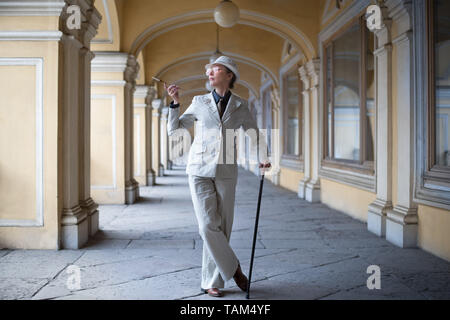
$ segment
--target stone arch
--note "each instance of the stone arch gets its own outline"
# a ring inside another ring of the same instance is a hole
[[[118,11],[115,0],[97,0],[95,4],[97,8],[102,16],[102,21],[99,27],[98,33],[95,38],[91,42],[91,49],[94,51],[120,51],[121,43],[121,36],[119,20]]]
[[[261,29],[274,34],[290,42],[309,59],[316,56],[316,51],[311,42],[303,32],[291,24],[275,17],[248,10],[241,10],[241,15],[238,24],[246,25]],[[210,23],[214,22],[213,17],[213,8],[206,10],[202,10],[185,13],[174,17],[170,17],[148,27],[138,35],[131,45],[130,53],[136,56],[151,40],[163,34],[172,30],[184,27],[189,25],[203,23]]]

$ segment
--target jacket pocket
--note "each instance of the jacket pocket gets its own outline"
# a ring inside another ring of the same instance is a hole
[[[194,145],[193,146],[193,152],[197,154],[204,153],[206,150],[206,144],[196,144]]]

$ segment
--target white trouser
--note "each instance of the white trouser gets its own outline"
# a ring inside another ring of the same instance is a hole
[[[203,240],[202,282],[200,286],[204,289],[215,288],[224,288],[224,282],[232,278],[237,269],[239,262],[229,243],[233,223],[234,211],[235,193],[237,178],[226,178],[204,177],[189,175],[189,185],[195,212],[199,227],[199,232]]]

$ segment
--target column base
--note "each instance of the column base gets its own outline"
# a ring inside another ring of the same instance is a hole
[[[139,183],[134,179],[132,179],[132,180],[134,184],[136,189],[135,188],[136,192],[136,200],[138,200],[140,196],[140,192]]]
[[[158,172],[158,176],[160,177],[164,176],[164,168],[163,164],[159,164]]]
[[[87,215],[88,227],[88,232],[89,236],[93,236],[99,229],[99,217],[98,204],[94,202],[92,198],[89,198],[83,201],[82,200],[81,208],[85,211]]]
[[[273,184],[278,186],[280,183],[280,170],[278,170],[278,171],[270,175],[270,179]]]
[[[367,230],[375,234],[380,237],[385,237],[386,231],[386,214],[388,210],[392,209],[392,202],[383,200],[377,198],[374,202],[369,205],[368,209]]]
[[[320,195],[321,191],[320,189],[320,185],[319,181],[312,181],[307,183],[305,191],[305,198],[308,202],[315,203],[320,202]]]
[[[418,218],[417,213],[417,208],[409,208],[401,206],[395,206],[394,209],[387,211],[386,230],[386,240],[402,248],[413,248],[417,247]]]
[[[139,184],[133,179],[126,183],[125,192],[125,204],[132,204],[136,202],[136,201],[139,197]]]
[[[173,164],[171,160],[168,160],[167,163],[167,168],[168,170],[172,170]]]
[[[147,171],[146,182],[146,186],[154,186],[156,183],[156,177],[155,173],[153,169],[151,169]]]
[[[89,236],[94,236],[99,230],[99,212],[100,211],[96,210],[90,215],[89,224]]]
[[[62,247],[66,249],[79,249],[88,242],[89,234],[89,228],[87,214],[79,205],[69,209],[63,209],[62,224]]]
[[[306,195],[306,186],[309,180],[309,178],[304,178],[306,179],[301,180],[298,185],[298,191],[297,193],[299,198],[301,199],[305,199]]]

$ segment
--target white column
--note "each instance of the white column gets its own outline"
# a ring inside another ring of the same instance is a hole
[[[417,247],[417,233],[418,225],[417,206],[413,203],[414,151],[414,131],[414,114],[412,96],[413,91],[412,66],[412,42],[411,3],[403,1],[395,10],[392,17],[399,28],[397,31],[398,35],[393,41],[396,50],[397,95],[397,122],[395,125],[397,132],[397,176],[393,177],[397,182],[397,202],[393,209],[387,210],[386,231],[386,239],[398,246],[403,247]]]
[[[377,193],[376,200],[368,206],[368,230],[379,236],[385,236],[386,228],[386,211],[392,208],[392,106],[392,56],[391,33],[391,19],[385,18],[383,28],[375,31],[377,42],[377,48],[374,53],[375,59],[375,81],[377,117],[376,152],[376,187]],[[386,7],[382,6],[383,17],[387,18]]]
[[[124,108],[125,122],[125,204],[133,204],[139,197],[139,184],[134,178],[134,141],[133,137],[134,129],[134,110],[133,106],[134,102],[133,96],[135,91],[135,82],[139,68],[136,58],[132,55],[128,55],[127,66],[124,73],[126,82],[124,94],[125,102]]]
[[[168,154],[169,156],[168,147],[168,142],[167,125],[169,106],[168,108],[167,106],[162,108],[161,113],[160,123],[161,129],[160,128],[161,144],[161,163],[163,166],[163,170],[168,170],[169,168],[169,159]]]
[[[62,168],[63,172],[62,177],[62,186],[63,192],[62,207],[62,246],[65,248],[80,248],[88,239],[88,228],[87,213],[81,207],[79,201],[79,142],[78,138],[79,108],[78,82],[79,70],[78,66],[79,60],[79,52],[82,47],[82,43],[72,36],[64,35],[62,39],[64,53],[63,58],[64,71],[63,75],[62,112]]]
[[[91,145],[90,141],[91,107],[90,102],[91,104],[91,60],[95,57],[93,53],[85,48],[83,47],[80,58],[81,69],[80,86],[82,101],[82,105],[80,109],[80,148],[79,152],[80,158],[80,196],[81,208],[87,212],[88,220],[88,227],[90,236],[94,235],[99,230],[99,217],[98,204],[91,198],[90,185],[90,151]]]
[[[161,166],[161,159],[160,144],[161,140],[160,135],[161,137],[160,128],[160,122],[162,105],[163,103],[161,99],[154,99],[152,102],[152,121],[153,119],[152,128],[152,145],[153,143],[152,153],[153,157],[152,162],[152,166],[155,171],[159,177],[163,176],[163,172]]]
[[[98,215],[97,206],[91,198],[89,181],[90,167],[90,154],[89,143],[85,141],[89,139],[90,123],[90,63],[93,56],[90,50],[90,41],[95,36],[100,20],[100,16],[93,6],[93,1],[87,0],[80,0],[73,3],[79,6],[81,10],[83,24],[80,30],[68,30],[65,22],[68,16],[65,8],[61,16],[64,34],[62,38],[63,58],[62,64],[63,68],[63,79],[61,100],[62,120],[61,128],[62,138],[61,148],[62,172],[62,212],[61,223],[62,229],[61,243],[63,248],[77,249],[81,247],[87,242],[89,235],[93,235],[98,229]]]
[[[310,98],[312,134],[310,151],[311,149],[311,177],[309,181],[306,185],[305,195],[305,199],[310,202],[320,202],[320,196],[321,190],[320,190],[319,167],[320,163],[319,154],[319,139],[320,135],[319,128],[319,81],[320,59],[315,59],[308,61],[306,65],[307,73],[310,79]]]
[[[152,127],[153,123],[152,114],[152,101],[156,96],[156,92],[155,88],[151,87],[148,92],[146,99],[145,99],[147,107],[146,108],[146,118],[145,123],[146,121],[146,172],[147,186],[151,186],[155,185],[156,181],[156,173],[152,167],[153,151],[152,153],[153,143],[153,134]]]
[[[271,93],[271,97],[273,116],[272,122],[273,126],[272,136],[271,138],[272,142],[271,159],[273,167],[271,176],[270,176],[272,183],[276,185],[280,185],[280,178],[281,172],[280,168],[281,156],[281,140],[282,138],[280,134],[280,111],[281,101],[279,88],[273,86]],[[278,127],[275,128],[276,123]]]
[[[302,93],[303,101],[303,112],[302,116],[304,121],[302,131],[303,142],[304,170],[304,175],[303,179],[299,182],[298,191],[298,197],[305,200],[306,192],[306,185],[310,179],[310,140],[311,140],[310,133],[310,80],[307,73],[306,66],[299,67],[299,72],[300,78],[303,83],[303,89]]]

